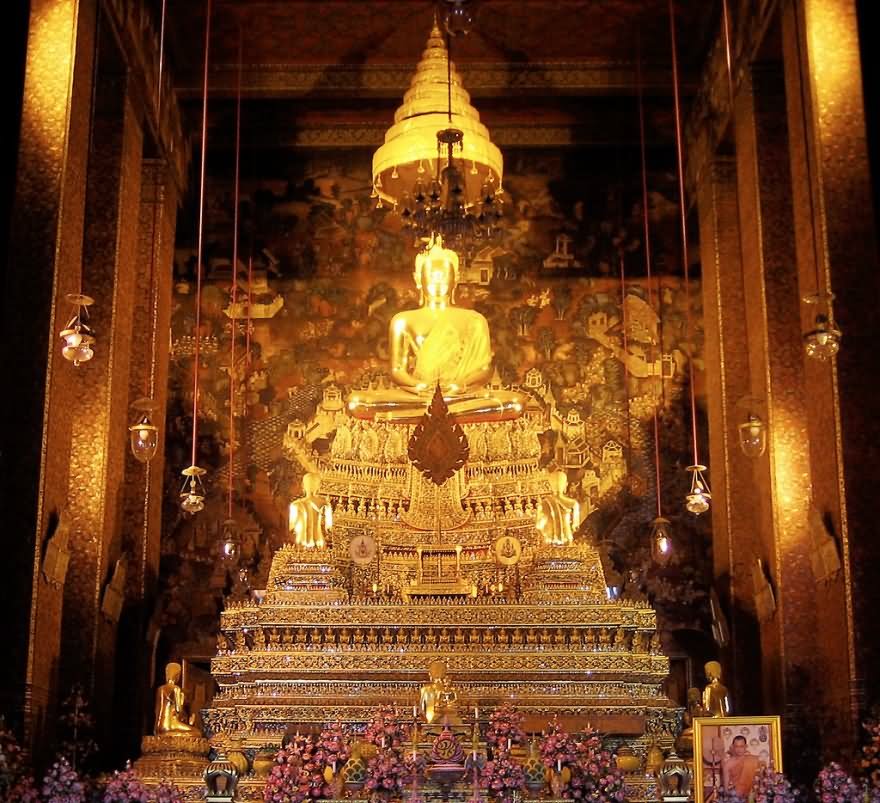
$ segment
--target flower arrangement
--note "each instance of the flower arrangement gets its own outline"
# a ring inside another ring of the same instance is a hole
[[[127,766],[125,770],[115,772],[106,787],[102,799],[103,803],[148,803],[148,793],[140,778],[134,770]]]
[[[303,736],[297,733],[295,737],[276,754],[275,763],[268,777],[263,796],[265,803],[301,803],[306,800],[320,798],[324,793],[325,782],[323,776],[323,767],[315,758],[315,743],[311,735]]]
[[[15,785],[24,770],[22,750],[13,732],[5,726],[4,720],[0,716],[0,794]]]
[[[733,787],[718,787],[715,792],[714,803],[746,803],[745,799],[737,793]]]
[[[771,767],[762,766],[756,774],[754,779],[751,793],[749,799],[755,803],[797,803],[799,796],[798,790],[794,789],[790,781],[783,773],[777,772]]]
[[[505,741],[495,752],[492,760],[487,762],[482,769],[480,777],[480,784],[493,799],[507,803],[512,799],[515,792],[521,792],[525,786],[525,773],[523,769],[518,763],[514,762],[506,748],[506,736]]]
[[[40,795],[32,776],[22,776],[14,785],[7,789],[5,795],[2,799],[8,803],[39,803],[40,799]]]
[[[365,786],[365,790],[370,793],[371,799],[378,799],[388,801],[392,799],[399,799],[410,780],[405,763],[401,759],[399,752],[395,748],[387,747],[378,750],[375,756],[368,761],[368,776]]]
[[[578,761],[578,744],[560,724],[556,716],[549,724],[548,731],[542,740],[540,748],[541,759],[544,766],[561,773],[562,767],[573,767]]]
[[[327,767],[331,768],[334,774],[342,767],[349,758],[351,754],[349,743],[350,739],[350,733],[348,728],[339,722],[335,722],[326,726],[321,732],[317,740],[315,752],[315,759],[321,766],[322,770]]]
[[[98,745],[92,736],[95,725],[94,718],[91,713],[88,699],[82,686],[76,683],[61,705],[61,713],[59,717],[62,738],[60,748],[60,754],[69,757],[69,762],[74,770],[81,771],[98,752]]]
[[[41,792],[45,803],[85,803],[86,797],[85,786],[78,774],[65,757],[61,756],[48,771],[43,779]]]
[[[391,705],[383,705],[377,709],[372,720],[367,726],[363,735],[363,740],[381,749],[401,750],[407,739],[407,731],[398,720],[395,707]]]
[[[821,769],[814,784],[814,790],[818,803],[860,803],[864,796],[862,791],[849,774],[836,762],[832,762]]]
[[[524,744],[526,740],[526,735],[523,727],[524,715],[513,706],[505,703],[490,714],[488,725],[485,732],[485,739],[487,744],[494,749],[508,749],[512,746],[518,746]]]
[[[153,793],[155,799],[155,803],[184,803],[185,799],[183,791],[172,782],[163,780],[156,788]]]
[[[568,794],[575,800],[588,800],[600,803],[623,803],[626,796],[624,773],[616,767],[612,754],[601,747],[601,739],[596,731],[588,728],[575,741],[576,760],[570,768],[571,776],[568,786]]]
[[[880,796],[880,721],[869,721],[862,724],[870,741],[862,747],[858,765],[859,773],[866,782],[869,788],[869,796],[874,797]]]

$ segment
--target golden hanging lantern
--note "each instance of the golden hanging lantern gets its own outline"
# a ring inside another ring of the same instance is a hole
[[[438,24],[435,19],[427,44],[402,104],[395,113],[394,123],[386,133],[384,143],[374,154],[372,172],[374,191],[380,199],[394,206],[417,193],[420,186],[429,192],[432,182],[436,180],[446,160],[443,153],[438,153],[438,133],[445,129],[457,129],[463,135],[458,155],[465,183],[464,191],[468,206],[478,203],[488,186],[495,193],[500,192],[503,170],[501,151],[491,141],[488,129],[481,123],[479,114],[470,102],[470,96],[463,87],[454,63],[450,63],[448,51]]]

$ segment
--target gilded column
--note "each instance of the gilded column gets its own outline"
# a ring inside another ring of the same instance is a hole
[[[0,586],[0,601],[4,614],[4,659],[0,664],[0,707],[24,725],[25,742],[38,750],[52,739],[52,703],[57,694],[57,670],[61,622],[63,561],[54,563],[56,570],[43,575],[44,555],[65,556],[68,456],[72,422],[84,404],[79,385],[87,365],[76,368],[62,358],[57,339],[69,310],[64,294],[79,291],[94,42],[95,0],[30,0],[19,149],[4,300],[4,347],[9,358],[4,363],[4,381],[7,385],[3,457],[4,531],[4,579]]]
[[[756,683],[753,670],[760,640],[754,612],[751,572],[757,550],[756,494],[751,462],[738,447],[739,400],[751,394],[746,318],[737,211],[736,164],[732,157],[718,157],[707,167],[696,184],[700,237],[708,412],[711,485],[713,495],[712,520],[715,587],[730,618],[730,646],[724,656],[737,712],[761,710],[761,683]]]
[[[86,217],[83,264],[83,286],[95,299],[93,319],[97,335],[95,355],[82,372],[77,397],[84,408],[72,420],[69,496],[72,560],[64,600],[61,672],[63,683],[82,682],[90,693],[99,721],[106,722],[112,697],[115,638],[126,574],[130,569],[132,558],[121,549],[121,526],[128,417],[129,373],[134,302],[143,141],[140,123],[129,96],[127,75],[110,72],[110,53],[101,53],[108,70],[99,74],[87,184]]]
[[[815,634],[822,618],[814,603],[815,583],[810,569],[809,532],[811,481],[806,386],[800,328],[800,306],[792,207],[783,73],[781,63],[752,64],[740,88],[735,113],[738,183],[741,208],[743,273],[749,358],[756,389],[765,400],[768,439],[766,455],[754,463],[759,537],[757,556],[762,559],[766,572],[754,571],[754,594],[761,602],[761,652],[768,709],[785,715],[785,739],[791,754],[803,759],[806,747],[798,739],[815,742],[822,678]]]
[[[877,232],[871,192],[855,0],[803,0],[783,6],[783,42],[788,119],[792,137],[791,160],[799,280],[802,293],[835,291],[834,315],[844,333],[840,355],[828,364],[805,358],[814,516],[812,533],[817,578],[813,603],[824,615],[822,665],[828,720],[823,746],[835,751],[855,748],[859,735],[859,720],[880,692],[880,585],[875,580],[880,551],[876,536],[876,486],[877,445],[880,441],[880,386],[865,374],[877,361],[876,346],[880,334]],[[830,542],[839,552],[841,567],[838,571],[820,550]],[[816,308],[804,306],[799,320],[804,332],[812,328]]]

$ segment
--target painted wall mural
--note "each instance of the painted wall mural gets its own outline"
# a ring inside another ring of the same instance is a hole
[[[286,538],[286,504],[300,493],[301,474],[327,452],[348,392],[389,382],[387,328],[392,315],[419,303],[412,276],[415,247],[401,230],[399,218],[370,199],[370,153],[287,153],[272,164],[252,166],[242,185],[240,258],[236,304],[231,300],[232,182],[221,177],[210,181],[207,208],[207,252],[200,333],[202,353],[198,463],[207,468],[208,507],[195,518],[184,517],[178,507],[179,470],[189,464],[194,334],[194,215],[185,211],[180,221],[172,329],[172,391],[167,430],[167,502],[164,526],[162,623],[169,639],[195,653],[211,653],[217,609],[224,591],[237,582],[261,587],[273,552]],[[708,522],[681,514],[688,459],[687,359],[693,354],[700,397],[702,334],[698,278],[691,287],[692,332],[686,330],[686,293],[679,267],[678,222],[673,175],[661,170],[650,176],[649,214],[656,277],[650,288],[645,278],[641,194],[637,153],[586,151],[506,153],[504,232],[462,268],[456,303],[479,310],[489,320],[496,365],[493,383],[527,389],[534,400],[527,412],[544,422],[543,460],[568,471],[569,490],[589,511],[582,533],[602,545],[610,578],[627,593],[649,593],[668,627],[701,627],[710,565]],[[654,512],[653,410],[659,411],[664,503],[681,542],[671,565],[662,570],[650,566],[646,533]],[[230,382],[235,383],[233,502],[243,534],[241,564],[248,572],[232,578],[219,550],[228,479]],[[230,363],[230,335],[236,333],[236,361]],[[621,257],[626,275],[626,292],[621,296]]]

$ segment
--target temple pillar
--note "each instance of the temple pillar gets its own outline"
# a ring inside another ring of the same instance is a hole
[[[136,753],[152,706],[153,666],[151,635],[148,629],[155,605],[160,557],[162,495],[164,474],[165,420],[168,396],[169,353],[166,346],[171,312],[173,250],[179,192],[167,163],[160,159],[147,159],[143,161],[138,231],[135,300],[133,330],[139,336],[132,339],[129,404],[141,397],[150,397],[157,403],[152,422],[159,428],[159,444],[153,460],[143,465],[126,449],[122,550],[131,555],[128,585],[117,647],[117,667],[126,669],[131,682],[116,691],[116,743],[123,759]]]
[[[727,683],[732,690],[735,713],[761,710],[761,684],[755,682],[753,669],[759,650],[759,636],[754,610],[751,570],[757,550],[756,492],[752,476],[752,463],[739,448],[737,428],[741,417],[740,400],[752,394],[745,309],[745,293],[740,255],[735,159],[719,156],[705,169],[696,184],[700,237],[710,462],[711,471],[714,583],[724,610],[729,612],[730,642],[722,651]],[[770,677],[772,673],[764,671],[762,677]]]
[[[97,339],[94,358],[82,367],[76,397],[82,407],[73,417],[69,458],[68,508],[71,514],[71,564],[64,595],[61,674],[63,689],[80,682],[92,700],[99,728],[98,736],[107,739],[112,699],[115,638],[127,574],[135,560],[122,549],[121,529],[128,434],[129,374],[137,260],[143,138],[141,124],[130,97],[126,69],[112,60],[112,39],[102,34],[101,69],[98,76],[90,157],[88,164],[82,285],[95,299],[92,316]]]
[[[786,96],[782,64],[774,62],[750,65],[735,102],[738,181],[742,227],[741,235],[749,359],[757,393],[766,401],[767,453],[754,464],[754,494],[757,504],[759,538],[755,558],[762,558],[766,573],[754,573],[755,598],[762,596],[761,649],[766,711],[784,715],[783,736],[788,755],[796,757],[795,775],[806,776],[812,773],[810,748],[815,748],[818,735],[823,682],[816,633],[824,632],[824,614],[815,604],[816,583],[811,570],[810,555],[811,444],[808,435],[808,392],[801,335],[801,307],[792,208],[788,129],[784,112]]]
[[[782,10],[787,117],[791,136],[793,203],[799,284],[802,294],[835,291],[834,316],[844,334],[837,360],[825,363],[804,357],[805,378],[809,393],[805,402],[810,436],[809,470],[812,478],[813,538],[817,571],[810,602],[822,617],[817,659],[824,689],[825,719],[822,742],[825,749],[839,755],[855,748],[860,734],[859,721],[880,692],[880,619],[877,615],[880,593],[875,571],[880,552],[876,536],[876,490],[873,476],[880,433],[880,388],[870,374],[880,333],[877,235],[871,188],[855,0],[802,0],[785,3]],[[832,538],[840,559],[840,569],[834,572],[818,550]],[[815,307],[803,305],[799,322],[804,332],[814,327]]]
[[[4,578],[0,586],[0,602],[4,615],[4,659],[0,664],[0,708],[22,727],[26,746],[35,747],[39,759],[52,741],[65,574],[59,571],[43,575],[43,557],[52,543],[62,557],[65,551],[59,517],[67,506],[71,426],[76,416],[88,413],[80,383],[89,365],[76,368],[62,358],[58,336],[70,312],[64,296],[79,289],[82,249],[96,12],[94,0],[30,0],[16,180],[9,231],[9,249],[4,296],[4,381],[13,392],[7,393],[3,448]]]

